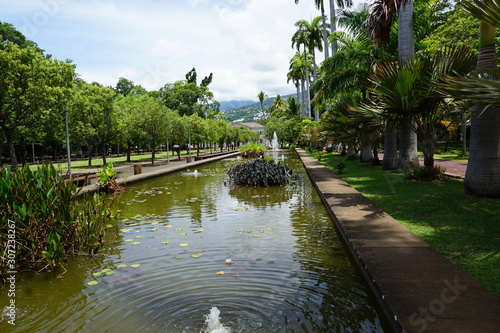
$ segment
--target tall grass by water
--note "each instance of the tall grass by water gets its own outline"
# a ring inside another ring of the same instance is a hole
[[[0,169],[0,209],[1,215],[0,230],[1,264],[11,270],[28,270],[32,269],[41,270],[61,265],[68,256],[79,253],[93,254],[97,252],[102,243],[106,228],[112,219],[112,208],[102,200],[97,194],[91,197],[86,197],[82,200],[76,200],[77,187],[73,182],[65,180],[56,170],[53,165],[43,165],[33,171],[26,167],[13,171],[6,169]],[[12,253],[15,253],[15,261],[13,257]]]

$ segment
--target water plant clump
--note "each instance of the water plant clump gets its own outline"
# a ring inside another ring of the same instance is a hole
[[[44,165],[32,172],[27,166],[12,172],[6,169],[0,169],[0,266],[7,267],[12,271],[17,270],[42,269],[51,268],[62,263],[65,258],[73,254],[83,253],[95,254],[100,247],[105,235],[106,226],[113,222],[113,212],[110,206],[102,200],[98,194],[81,200],[75,199],[78,193],[76,184],[63,178],[52,165]],[[15,251],[15,260],[10,261],[10,252]]]
[[[263,157],[265,153],[268,149],[262,145],[255,143],[251,143],[241,146],[239,149],[240,153],[243,158],[254,158]]]
[[[116,181],[117,175],[112,163],[111,162],[105,165],[104,165],[102,170],[96,173],[99,179],[96,184],[99,188],[101,190],[107,193],[124,192],[125,188],[119,185]]]
[[[269,186],[284,185],[288,183],[292,176],[292,170],[285,164],[278,162],[277,163],[271,158],[269,159],[259,158],[238,165],[232,168],[228,172],[230,184],[248,186]]]

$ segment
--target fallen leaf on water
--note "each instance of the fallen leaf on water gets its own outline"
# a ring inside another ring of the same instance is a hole
[[[223,275],[226,273],[224,271],[220,271],[216,273],[219,275]]]
[[[100,282],[93,280],[95,281],[89,281],[87,284],[90,286],[98,284]]]
[[[140,267],[140,264],[134,264],[129,267],[136,268]]]
[[[125,264],[121,264],[116,267],[118,268],[123,268],[128,266]]]
[[[141,243],[139,242],[134,242],[130,244],[134,245],[138,245]]]

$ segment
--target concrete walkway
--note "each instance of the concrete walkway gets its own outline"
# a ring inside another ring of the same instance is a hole
[[[500,332],[500,299],[447,259],[432,248],[305,152],[300,149],[296,149],[312,181],[319,191],[341,234],[392,324],[396,332],[467,332],[496,333]]]

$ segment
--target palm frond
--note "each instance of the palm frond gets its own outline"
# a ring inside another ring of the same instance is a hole
[[[463,7],[468,11],[476,18],[484,22],[492,25],[496,27],[496,28],[500,28],[500,0],[488,0],[484,1],[480,0],[472,0],[470,1],[461,1],[460,4]]]

